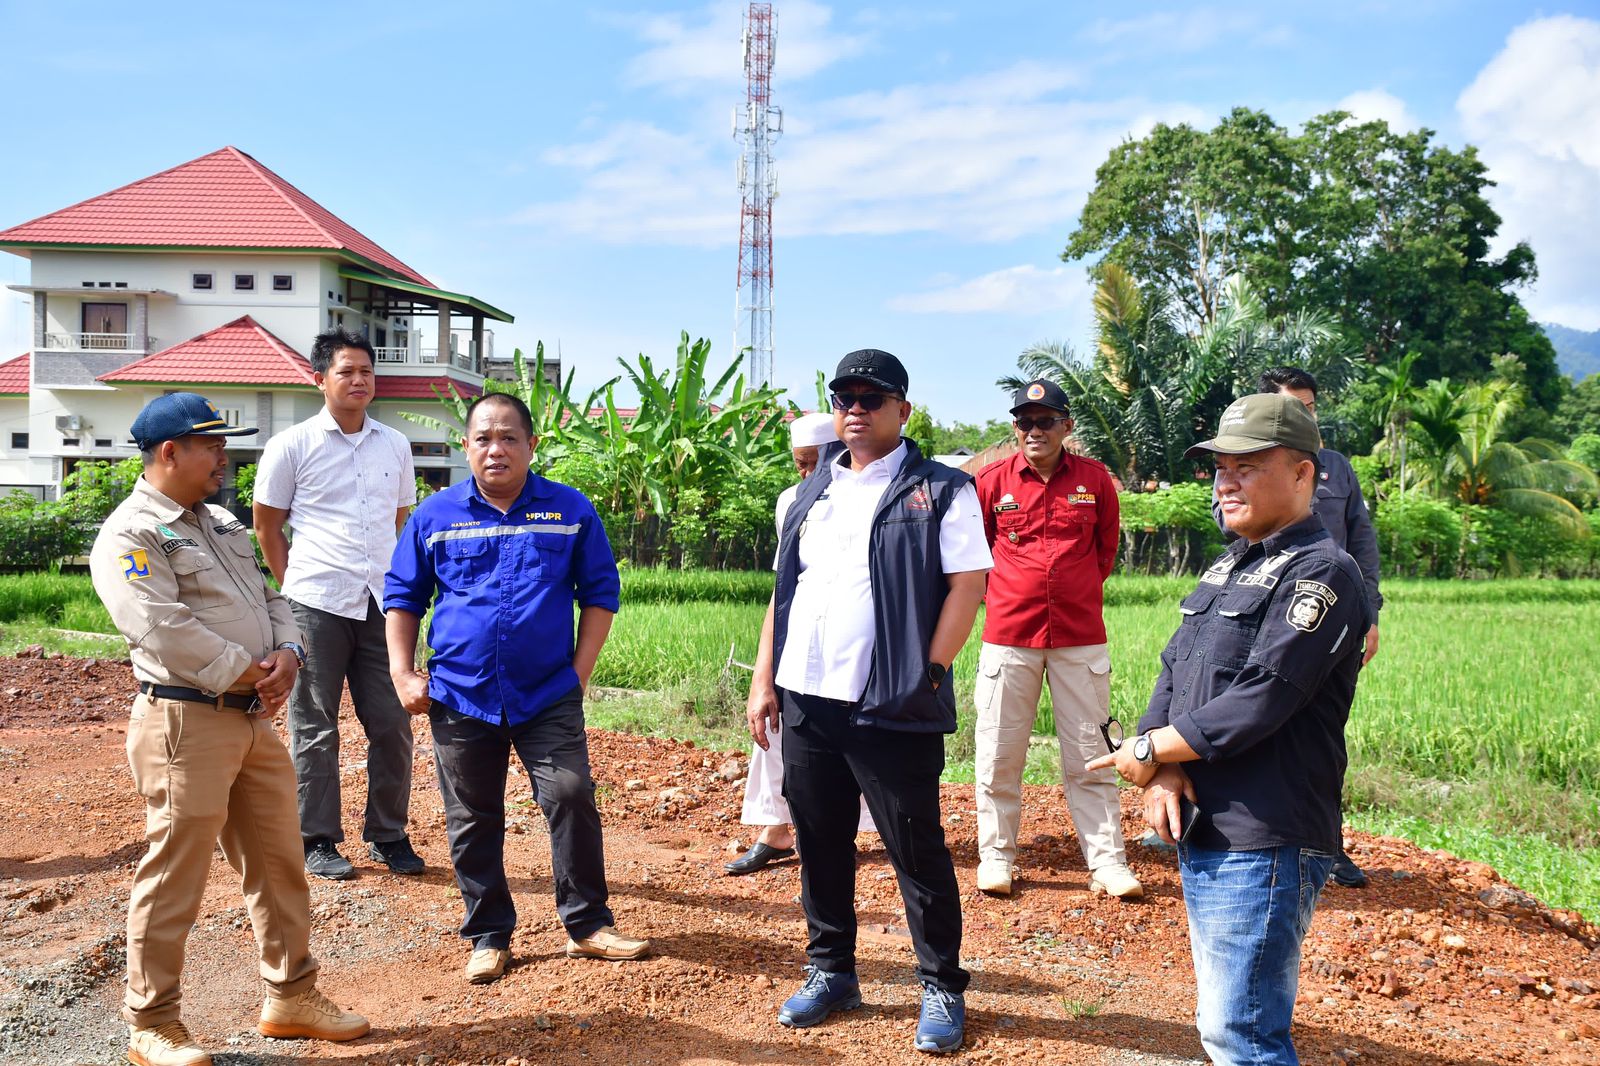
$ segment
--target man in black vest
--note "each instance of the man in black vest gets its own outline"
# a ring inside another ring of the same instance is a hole
[[[781,715],[784,731],[784,792],[793,814],[809,934],[807,981],[780,1009],[779,1023],[802,1028],[862,1002],[855,972],[855,845],[859,797],[864,796],[899,880],[924,992],[915,1045],[920,1051],[949,1052],[962,1045],[967,972],[959,966],[961,931],[959,892],[940,817],[939,780],[944,764],[943,735],[957,728],[951,664],[969,636],[992,561],[971,476],[928,459],[899,433],[910,414],[905,367],[890,353],[868,348],[845,356],[830,384],[836,433],[844,445],[804,481],[782,524],[775,593],[763,631],[746,712],[753,738],[764,749]]]

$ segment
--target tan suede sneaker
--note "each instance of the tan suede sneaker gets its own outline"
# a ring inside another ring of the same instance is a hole
[[[263,1035],[279,1039],[302,1038],[342,1041],[358,1038],[370,1032],[370,1023],[364,1016],[340,1009],[314,986],[295,996],[282,999],[269,997],[264,1001],[258,1028]]]
[[[183,1022],[174,1020],[151,1028],[137,1028],[130,1026],[127,1059],[135,1066],[212,1066],[212,1057],[195,1042]]]
[[[613,926],[605,926],[582,940],[569,939],[565,953],[572,958],[592,958],[612,960],[636,960],[646,955],[650,949],[650,942],[645,939],[634,939],[621,936]]]
[[[507,949],[485,948],[472,951],[465,968],[465,976],[470,984],[487,984],[497,980],[503,976],[511,954]]]
[[[979,890],[988,894],[1008,897],[1013,891],[1013,880],[1011,866],[1003,860],[981,860],[976,875],[976,885]]]
[[[1106,894],[1123,899],[1140,899],[1144,893],[1143,887],[1126,864],[1116,863],[1096,869],[1092,872],[1089,887],[1093,894]]]

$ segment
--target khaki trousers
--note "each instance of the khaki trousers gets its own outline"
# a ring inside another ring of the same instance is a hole
[[[1084,763],[1108,751],[1099,727],[1109,719],[1110,660],[1105,645],[1047,649],[985,644],[981,646],[974,695],[977,713],[975,771],[980,859],[1015,864],[1020,820],[1021,785],[1029,740],[1046,676],[1049,682],[1062,768],[1062,787],[1087,867],[1092,870],[1126,861],[1115,772],[1110,769],[1086,773]]]
[[[134,699],[126,747],[135,784],[146,801],[148,851],[136,870],[129,903],[127,942],[128,979],[122,1015],[131,1026],[149,1028],[180,1018],[181,974],[187,936],[199,912],[216,844],[240,876],[259,951],[261,975],[271,996],[286,999],[314,985],[318,966],[309,953],[309,898],[296,802],[296,784],[288,753],[269,721],[231,708],[217,709],[202,703],[159,699],[141,694]]]

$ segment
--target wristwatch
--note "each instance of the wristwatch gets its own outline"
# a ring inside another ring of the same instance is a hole
[[[274,650],[289,650],[295,655],[297,662],[299,668],[303,668],[307,660],[306,654],[304,649],[299,643],[291,641],[285,641],[276,645]]]
[[[934,688],[937,689],[947,676],[949,668],[946,665],[935,662],[930,662],[927,667],[927,677]]]
[[[1156,764],[1156,758],[1153,743],[1149,733],[1144,733],[1135,738],[1133,745],[1133,753],[1136,760],[1143,765],[1151,766]]]

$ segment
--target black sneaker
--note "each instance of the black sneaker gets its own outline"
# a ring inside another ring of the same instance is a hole
[[[392,873],[404,875],[420,874],[425,868],[424,860],[416,853],[410,844],[407,836],[393,841],[369,842],[369,854],[371,858],[386,865]]]
[[[1368,884],[1368,879],[1364,872],[1342,850],[1330,870],[1330,879],[1340,886],[1351,888],[1362,888]]]
[[[307,842],[305,852],[305,866],[307,873],[323,879],[339,881],[351,879],[357,875],[352,864],[343,857],[332,840],[326,838]]]

